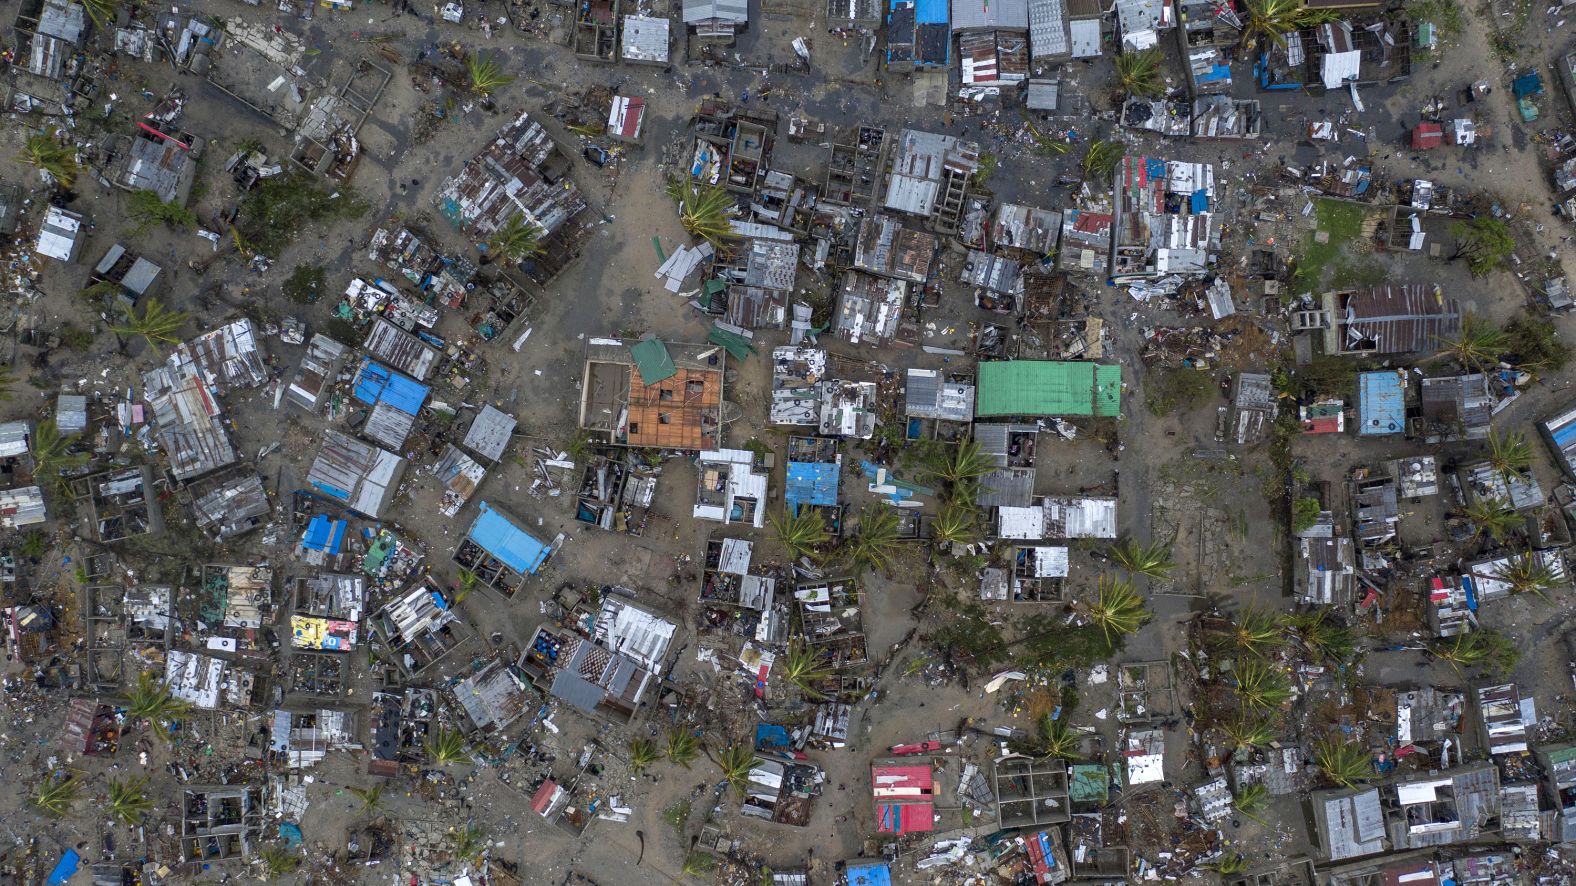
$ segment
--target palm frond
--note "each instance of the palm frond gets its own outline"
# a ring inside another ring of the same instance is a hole
[[[808,557],[814,560],[820,556],[822,548],[830,541],[831,537],[820,510],[808,509],[798,514],[792,514],[785,510],[768,515],[768,520],[778,540],[793,558]]]
[[[1107,553],[1114,563],[1131,574],[1158,580],[1165,580],[1175,567],[1170,542],[1156,539],[1146,544],[1128,536],[1109,548]]]
[[[489,241],[489,247],[507,264],[517,264],[527,259],[541,254],[545,250],[540,240],[544,232],[540,225],[522,215],[514,215],[497,230]]]
[[[1108,643],[1113,643],[1119,638],[1136,633],[1151,617],[1142,598],[1130,582],[1110,575],[1101,575],[1098,580],[1096,597],[1085,605],[1086,614],[1091,622],[1102,630]]]
[[[975,543],[981,539],[980,520],[980,512],[970,504],[953,502],[942,505],[932,526],[931,540],[939,546],[960,547]]]
[[[713,185],[703,185],[688,176],[669,180],[666,191],[678,208],[681,224],[688,233],[717,247],[722,247],[727,241],[739,239],[740,235],[732,228],[731,219],[738,214],[738,207],[733,197],[723,188]]]
[[[432,762],[438,766],[446,766],[452,764],[468,764],[472,762],[469,744],[461,733],[455,730],[441,728],[426,744],[425,749]]]
[[[1486,535],[1497,542],[1503,542],[1524,524],[1524,519],[1502,498],[1480,498],[1461,511],[1462,515],[1474,525],[1474,537],[1481,538]]]
[[[514,81],[515,77],[505,73],[496,55],[490,54],[485,56],[473,54],[466,57],[466,69],[471,89],[479,95],[486,96]]]
[[[636,737],[631,739],[628,744],[630,769],[637,775],[643,774],[653,764],[659,759],[660,753],[655,743],[649,739]]]
[[[44,179],[57,185],[62,188],[70,188],[80,169],[77,159],[77,152],[75,147],[60,144],[53,136],[42,134],[33,134],[27,141],[25,150],[27,162],[40,172]]]
[[[864,508],[861,512],[857,530],[844,549],[844,554],[851,569],[857,574],[867,569],[874,569],[884,573],[891,570],[899,544],[899,521],[896,509],[885,505],[872,505]]]
[[[1293,697],[1289,678],[1282,667],[1251,657],[1238,660],[1235,664],[1232,673],[1237,684],[1236,692],[1240,701],[1250,710],[1271,711],[1279,708]]]
[[[1495,431],[1491,430],[1488,437],[1489,453],[1488,463],[1495,471],[1508,478],[1511,474],[1518,474],[1529,467],[1533,456],[1532,447],[1526,435],[1518,430],[1502,435]]]
[[[1372,756],[1366,748],[1357,743],[1327,737],[1314,745],[1314,761],[1317,768],[1334,784],[1347,788],[1354,788],[1358,783],[1371,777],[1373,773]]]
[[[168,308],[155,297],[146,297],[139,306],[128,309],[125,324],[110,327],[115,333],[143,338],[156,354],[161,354],[163,345],[179,343],[181,331],[188,319],[186,312]]]
[[[109,793],[106,810],[112,819],[133,826],[141,824],[146,814],[153,810],[155,803],[145,790],[148,780],[148,775],[124,779],[112,779],[109,783]]]
[[[1157,97],[1165,93],[1165,80],[1162,68],[1162,57],[1159,48],[1151,48],[1143,50],[1123,52],[1116,57],[1115,65],[1118,90],[1129,95],[1147,98]]]
[[[778,662],[783,680],[794,686],[808,698],[819,700],[825,697],[819,686],[835,673],[824,657],[800,638],[790,640],[786,654]]]
[[[723,749],[718,756],[718,763],[723,773],[724,780],[742,797],[749,791],[749,775],[755,763],[755,757],[752,749],[746,745],[734,744]]]
[[[674,726],[667,731],[664,752],[670,761],[688,770],[699,753],[699,739],[692,730],[679,726]]]
[[[82,785],[80,778],[74,773],[64,770],[56,770],[49,773],[30,796],[29,801],[47,814],[54,817],[64,817],[69,813],[72,805],[81,797]]]

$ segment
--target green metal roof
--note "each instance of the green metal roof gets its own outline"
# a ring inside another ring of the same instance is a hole
[[[1121,375],[1120,366],[1089,363],[1020,360],[982,363],[978,366],[976,416],[1092,416],[1115,417],[1120,411]]]
[[[713,326],[708,334],[708,342],[722,346],[735,360],[744,360],[754,353],[755,349],[750,339],[743,335]]]
[[[1110,778],[1104,766],[1099,764],[1073,764],[1069,770],[1069,796],[1072,801],[1084,803],[1104,803],[1108,801]]]
[[[658,339],[646,339],[629,346],[631,356],[635,362],[643,383],[649,386],[676,375],[677,370],[664,343]]]

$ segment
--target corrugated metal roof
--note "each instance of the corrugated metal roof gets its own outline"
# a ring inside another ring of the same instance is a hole
[[[31,423],[25,420],[16,420],[0,424],[0,457],[15,457],[23,455],[30,451]],[[60,426],[57,418],[57,428],[64,432],[64,428]]]
[[[31,486],[0,491],[0,526],[7,528],[14,528],[42,523],[47,517],[43,494],[39,486]]]
[[[420,381],[425,381],[437,360],[438,352],[414,335],[379,317],[374,322],[363,345],[363,349],[396,369]]]
[[[384,508],[394,495],[405,466],[403,459],[378,447],[355,439],[333,429],[323,431],[323,444],[308,474],[307,482],[314,490],[346,505],[356,512],[374,519],[380,517]]]
[[[969,422],[973,417],[974,385],[946,381],[937,370],[911,369],[907,373],[905,389],[905,411],[907,416],[961,422]]]
[[[204,481],[205,490],[195,496],[192,504],[195,520],[199,528],[221,540],[228,539],[259,527],[272,509],[265,487],[255,471],[247,470],[234,472],[215,483]]]
[[[47,257],[66,262],[74,261],[80,240],[80,231],[83,220],[81,215],[56,207],[50,206],[40,227],[37,239],[37,252]]]
[[[987,30],[992,29],[1023,30],[1029,28],[1029,8],[1027,0],[951,0],[951,26],[954,31],[976,29]]]
[[[1083,362],[1069,362],[1017,360],[984,362],[978,367],[976,416],[1022,415],[1027,416],[1116,416],[1120,410],[1120,367]]]
[[[233,389],[248,389],[260,386],[269,380],[270,374],[264,360],[260,341],[249,319],[242,318],[203,334],[174,348],[166,361],[167,365],[184,372],[189,366],[201,374],[203,380],[216,396],[221,396]]]
[[[749,20],[748,3],[744,0],[683,0],[683,21],[687,24],[703,23],[715,20],[737,24],[747,24]]]
[[[666,64],[669,59],[670,47],[670,19],[627,14],[623,19],[622,58],[629,61]]]
[[[1032,57],[1037,61],[1070,55],[1072,46],[1066,20],[1066,0],[1028,0],[1027,17]]]
[[[298,369],[286,392],[286,397],[289,402],[310,413],[315,413],[322,404],[322,398],[331,389],[333,381],[339,370],[341,361],[348,350],[346,346],[322,334],[316,334],[309,342]]]
[[[1069,29],[1073,58],[1090,58],[1102,55],[1102,43],[1100,22],[1096,20],[1075,20],[1069,23]]]
[[[1027,508],[1032,502],[1035,473],[1034,468],[1017,468],[1001,467],[981,477],[976,493],[975,502],[981,507],[1004,507]]]
[[[481,456],[495,462],[502,457],[517,423],[515,418],[487,404],[482,409],[472,422],[462,442],[463,446]]]
[[[238,457],[222,422],[220,405],[193,365],[161,366],[144,374],[144,397],[149,405],[161,445],[177,480],[190,480],[236,461]]]

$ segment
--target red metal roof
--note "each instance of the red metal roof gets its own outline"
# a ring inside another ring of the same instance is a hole
[[[547,779],[535,793],[531,801],[531,809],[544,816],[558,786],[553,779]]]
[[[929,765],[873,765],[872,770],[873,791],[877,797],[898,796],[929,796],[933,789],[933,773]]]
[[[1414,150],[1425,150],[1439,147],[1443,142],[1443,131],[1440,124],[1424,122],[1417,125],[1412,132],[1411,144]]]
[[[929,832],[934,830],[934,811],[933,806],[929,801],[917,803],[889,803],[877,804],[878,830],[884,833],[900,834]]]

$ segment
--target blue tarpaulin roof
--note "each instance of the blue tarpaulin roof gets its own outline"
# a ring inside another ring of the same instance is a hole
[[[548,556],[548,547],[518,526],[507,516],[484,501],[480,504],[480,511],[467,536],[492,556],[517,573],[534,575]]]
[[[409,415],[418,414],[429,392],[429,388],[367,358],[358,373],[354,387],[354,398],[370,406],[383,402]]]
[[[317,514],[310,521],[303,537],[302,548],[315,551],[325,551],[330,554],[339,554],[348,525],[346,520],[332,520],[325,515]]]
[[[1518,98],[1529,95],[1542,94],[1543,86],[1540,75],[1535,72],[1526,74],[1513,80],[1512,86],[1514,96]]]
[[[917,0],[915,7],[915,19],[917,24],[924,24],[939,23],[944,24],[949,22],[950,6],[947,0]]]
[[[789,748],[792,743],[788,730],[783,726],[779,725],[762,723],[757,725],[755,739],[755,747],[760,750],[772,750]]]
[[[791,462],[787,463],[787,484],[784,499],[790,510],[795,511],[798,506],[836,506],[838,502],[838,489],[840,474],[840,465],[832,463]]]
[[[889,866],[885,863],[875,862],[862,862],[858,863],[849,863],[846,868],[846,873],[849,886],[892,886],[892,880]]]
[[[1203,213],[1209,211],[1209,195],[1207,190],[1200,189],[1191,194],[1190,203],[1190,211],[1195,214]]]
[[[47,886],[58,886],[67,882],[78,871],[81,859],[76,851],[68,849],[49,875],[46,881]]]
[[[1404,389],[1398,373],[1392,370],[1361,373],[1360,377],[1359,406],[1359,435],[1390,435],[1403,433],[1405,428],[1405,402]]]

